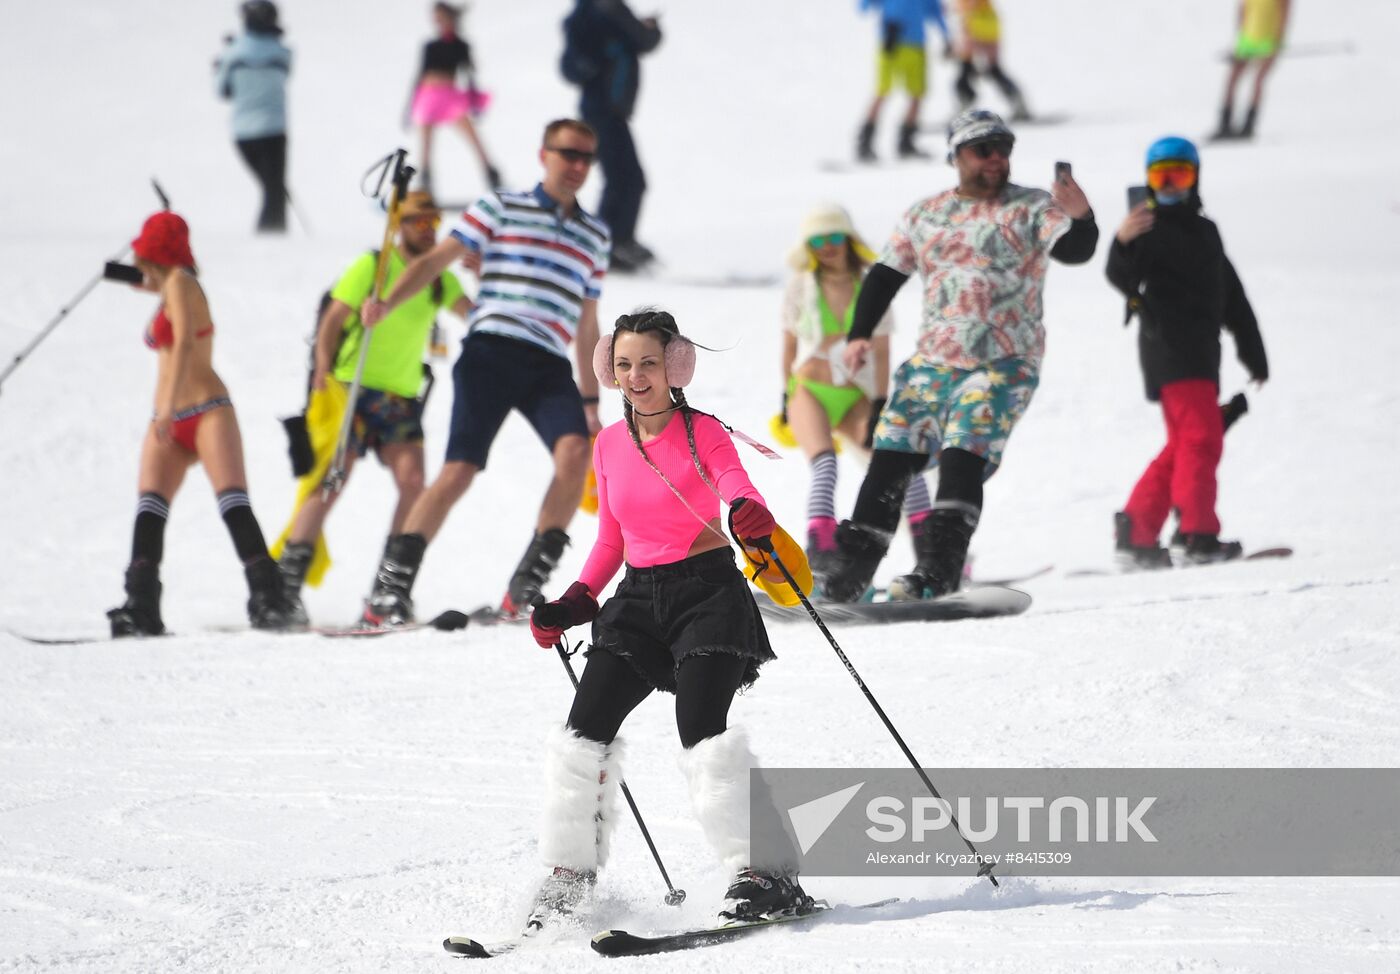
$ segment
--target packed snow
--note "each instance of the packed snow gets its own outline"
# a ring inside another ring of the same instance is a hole
[[[1227,538],[1296,548],[1294,558],[1144,576],[1068,577],[1069,570],[1110,564],[1111,516],[1163,439],[1159,410],[1143,400],[1133,333],[1103,275],[1103,255],[1150,140],[1169,131],[1200,138],[1214,124],[1235,4],[1001,0],[1005,62],[1037,110],[1066,120],[1019,130],[1012,179],[1045,187],[1056,159],[1072,160],[1105,236],[1091,265],[1051,268],[1046,300],[1049,349],[1040,389],[992,482],[973,549],[983,577],[1056,567],[1025,585],[1036,603],[1017,619],[838,630],[838,639],[920,759],[929,766],[1381,767],[1400,754],[1400,492],[1397,300],[1400,68],[1387,43],[1400,32],[1400,6],[1381,0],[1299,3],[1252,144],[1203,147],[1202,192],[1258,312],[1274,375],[1227,438],[1219,505]],[[156,362],[140,341],[154,298],[106,283],[85,298],[0,389],[0,581],[0,971],[419,971],[457,964],[439,946],[448,933],[496,939],[517,929],[534,882],[540,743],[572,694],[558,660],[516,626],[361,641],[218,631],[243,622],[244,582],[206,480],[195,468],[173,505],[163,572],[168,639],[50,646],[11,635],[102,636],[128,554],[140,439],[149,419]],[[8,362],[154,211],[153,174],[188,221],[217,327],[216,363],[239,410],[254,508],[270,539],[289,515],[294,489],[278,418],[300,409],[307,338],[320,294],[359,251],[377,244],[383,220],[358,187],[371,162],[414,138],[396,127],[428,25],[427,5],[288,0],[281,11],[294,57],[289,181],[299,215],[286,239],[254,238],[255,186],[238,159],[209,76],[221,34],[238,26],[234,3],[12,4],[0,43],[0,161],[10,180],[0,230],[0,352]],[[779,287],[694,287],[683,279],[777,276],[804,212],[817,201],[841,201],[877,247],[909,203],[952,184],[941,160],[835,175],[822,162],[847,159],[871,88],[876,25],[849,0],[824,3],[658,0],[666,41],[647,61],[635,131],[650,181],[639,234],[666,262],[656,277],[610,278],[601,305],[604,323],[641,304],[670,308],[690,335],[721,352],[702,354],[690,400],[762,440],[779,402]],[[838,903],[902,896],[899,906],[661,959],[605,962],[578,932],[498,961],[505,969],[560,971],[621,962],[636,970],[1010,970],[1372,971],[1400,969],[1400,883],[1393,879],[1126,878],[862,880],[809,877],[808,891]],[[621,823],[588,929],[666,930],[712,917],[727,881],[688,810],[669,699],[650,699],[629,719],[627,779],[686,904],[663,906],[664,887],[633,824]],[[773,627],[778,659],[731,711],[771,766],[900,766],[901,755],[813,625]],[[496,601],[529,536],[550,469],[526,423],[511,419],[476,484],[430,549],[415,595],[423,613]],[[556,68],[565,0],[475,5],[465,24],[494,105],[481,130],[511,185],[533,185],[540,127],[576,107]],[[362,464],[327,529],[335,567],[306,605],[326,625],[355,619],[381,549],[395,494],[386,472]],[[743,450],[755,482],[793,534],[802,530],[807,467],[795,453],[773,463]],[[484,189],[466,144],[442,132],[436,167],[441,197],[465,202]],[[923,142],[936,153],[951,105],[951,67],[934,58]],[[446,361],[427,421],[431,473],[441,459],[451,395]],[[595,526],[582,514],[552,588],[561,591],[584,562]],[[911,350],[918,298],[912,285],[898,296],[896,351]],[[843,457],[839,508],[848,514],[862,474]],[[902,98],[887,105],[877,149],[889,157]],[[881,572],[903,572],[912,556],[902,533]],[[1227,339],[1223,394],[1245,387]]]

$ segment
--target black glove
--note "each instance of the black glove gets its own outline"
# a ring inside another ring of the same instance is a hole
[[[878,397],[872,401],[872,408],[869,422],[862,445],[867,449],[872,449],[875,430],[887,401],[886,397]]]
[[[560,638],[565,629],[590,622],[598,615],[599,605],[582,581],[575,581],[560,599],[539,605],[533,610],[530,621],[531,633],[542,648],[549,648]]]

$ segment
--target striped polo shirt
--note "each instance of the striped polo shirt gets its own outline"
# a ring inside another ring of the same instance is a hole
[[[532,191],[520,193],[496,191],[481,198],[462,214],[449,230],[453,238],[482,254],[479,291],[469,321],[470,331],[497,334],[536,344],[566,359],[577,328],[584,300],[598,300],[610,257],[611,235],[605,223],[577,207],[567,216],[539,184]]]

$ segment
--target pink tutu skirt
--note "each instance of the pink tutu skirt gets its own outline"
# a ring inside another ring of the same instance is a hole
[[[491,99],[489,93],[475,89],[461,90],[450,84],[434,83],[423,83],[418,86],[413,97],[411,113],[415,125],[435,125],[453,122],[465,115],[480,116],[489,105]]]

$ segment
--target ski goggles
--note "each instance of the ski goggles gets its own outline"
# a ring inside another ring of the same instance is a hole
[[[965,147],[978,158],[984,160],[996,155],[1009,159],[1012,150],[1013,142],[1007,139],[997,138],[971,143]]]
[[[809,237],[807,241],[808,246],[813,250],[817,250],[827,246],[839,246],[845,244],[848,238],[848,234],[844,232],[833,232],[828,234]]]
[[[1196,167],[1187,162],[1165,161],[1152,164],[1147,170],[1147,183],[1153,191],[1168,191],[1183,192],[1195,186],[1197,178]]]

